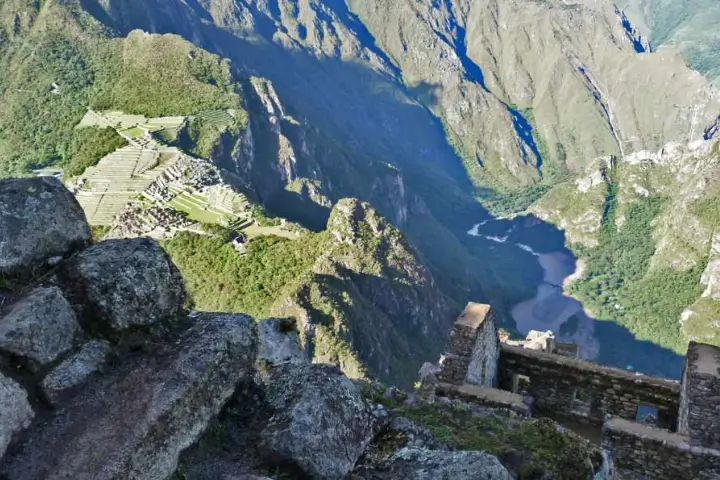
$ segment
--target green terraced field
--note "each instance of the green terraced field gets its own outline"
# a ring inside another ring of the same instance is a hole
[[[207,123],[220,131],[230,127],[234,123],[235,119],[228,111],[222,110],[214,110],[212,111],[204,111],[196,115],[196,118]]]
[[[145,133],[146,132],[142,129],[138,127],[134,127],[132,128],[127,129],[123,130],[120,130],[119,133],[131,137],[140,137],[144,135]]]
[[[215,224],[220,224],[225,215],[209,206],[205,201],[195,196],[183,192],[167,203],[172,207],[178,210],[186,212],[192,220],[204,223]]]
[[[165,128],[155,131],[153,131],[153,135],[156,140],[162,143],[167,144],[173,144],[177,139],[178,132],[178,128]]]

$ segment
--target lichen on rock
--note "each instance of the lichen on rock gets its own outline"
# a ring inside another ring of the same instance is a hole
[[[91,233],[83,211],[75,198],[57,179],[50,177],[37,177],[24,179],[0,180],[0,260],[0,274],[28,278],[49,258],[57,256],[64,256],[76,249],[88,244],[91,238]]]
[[[0,316],[0,351],[17,356],[26,362],[28,368],[35,369],[55,361],[58,357],[72,348],[81,330],[73,310],[57,287],[41,288],[31,291],[29,295],[11,307],[5,316]]]
[[[183,309],[186,296],[184,284],[179,271],[155,240],[139,238],[128,240],[108,240],[92,246],[68,261],[59,272],[61,286],[70,292],[81,308],[84,322],[92,329],[115,333],[134,327],[145,327],[157,324],[170,324],[177,320]]]

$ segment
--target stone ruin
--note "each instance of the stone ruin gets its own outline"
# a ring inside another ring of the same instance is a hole
[[[169,207],[154,206],[144,209],[139,204],[130,204],[113,219],[113,224],[110,232],[106,235],[105,239],[118,238],[126,238],[149,237],[158,240],[171,238],[179,231],[185,230],[195,223],[184,213]]]
[[[257,322],[243,314],[186,312],[186,290],[179,271],[154,239],[118,239],[93,243],[85,214],[75,198],[53,177],[16,180],[0,180],[0,479],[5,480],[166,480],[268,480],[272,477],[371,480],[450,478],[461,479],[512,480],[510,474],[495,456],[475,451],[454,451],[435,440],[427,429],[399,417],[367,398],[336,366],[311,363],[299,343],[295,322],[284,318]]]
[[[531,416],[548,416],[597,427],[607,459],[606,478],[619,479],[669,480],[686,479],[720,479],[720,348],[693,342],[689,345],[682,382],[656,378],[576,359],[577,349],[555,345],[547,335],[545,347],[529,348],[500,342],[491,308],[486,305],[470,303],[455,324],[437,369],[426,363],[421,372],[422,388],[444,396],[455,397],[480,405],[506,408]]]

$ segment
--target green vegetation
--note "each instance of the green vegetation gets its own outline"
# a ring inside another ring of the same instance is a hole
[[[123,130],[121,130],[121,133],[127,136],[135,138],[136,137],[140,137],[144,135],[144,130],[138,127],[134,127]]]
[[[528,419],[504,417],[499,415],[477,416],[467,411],[455,408],[443,409],[437,405],[423,404],[418,406],[404,406],[396,408],[395,412],[429,428],[439,441],[449,443],[459,450],[471,450],[484,451],[496,456],[520,479],[551,478],[561,480],[579,480],[588,478],[588,462],[592,462],[596,469],[602,463],[599,450],[575,435],[558,430],[558,425],[547,419]]]
[[[720,196],[718,193],[717,188],[715,191],[706,193],[702,199],[693,204],[692,209],[693,214],[698,217],[704,227],[712,229],[720,225]]]
[[[195,156],[203,158],[210,158],[223,133],[229,133],[233,135],[238,135],[247,125],[247,119],[245,115],[241,115],[236,118],[225,111],[208,111],[191,117],[187,123],[186,127],[181,133],[179,139],[179,145]]]
[[[556,186],[569,185],[573,184],[563,184],[566,180],[570,179],[571,175],[563,164],[556,165],[552,164],[545,167],[544,175],[540,183],[517,190],[509,190],[501,188],[495,188],[489,193],[481,196],[478,201],[484,205],[493,216],[504,216],[523,211],[535,202],[544,196]],[[565,155],[563,144],[558,144],[559,154]],[[546,151],[544,144],[540,141],[541,151]],[[547,157],[547,153],[543,153],[543,157]]]
[[[259,317],[266,316],[270,305],[279,298],[285,287],[293,283],[301,273],[308,270],[325,246],[325,234],[310,235],[294,241],[273,237],[259,237],[248,242],[247,255],[241,257],[224,238],[182,233],[174,238],[163,242],[163,246],[180,269],[197,308],[210,311],[244,312]]]
[[[687,336],[691,339],[705,343],[720,345],[720,332],[718,329],[718,322],[720,322],[720,302],[709,298],[701,298],[688,308],[694,313],[685,322],[683,329]]]
[[[205,110],[235,109],[242,117],[240,89],[232,80],[229,62],[197,48],[181,38],[173,35],[147,35],[139,31],[133,32],[126,38],[113,38],[82,10],[72,6],[49,4],[41,24],[18,35],[6,35],[0,25],[0,90],[0,176],[15,176],[24,174],[30,169],[52,165],[76,163],[72,156],[79,150],[72,144],[77,134],[74,130],[89,106],[97,110],[122,110],[129,114],[142,114],[150,117],[175,115],[182,116]],[[27,16],[36,16],[37,6],[27,8]],[[83,158],[77,168],[89,161]]]
[[[699,279],[705,266],[701,263],[686,271],[680,271],[669,268],[656,268],[649,275],[651,259],[656,247],[653,237],[652,221],[660,212],[665,202],[662,198],[650,197],[627,207],[623,228],[619,230],[615,227],[615,190],[611,181],[608,191],[608,200],[598,247],[585,251],[583,257],[586,264],[586,276],[571,287],[571,293],[583,302],[596,318],[604,320],[614,320],[626,327],[640,339],[648,340],[681,353],[687,348],[678,327],[678,320],[683,310],[701,294]]]
[[[91,225],[91,232],[93,241],[98,242],[102,240],[105,235],[110,231],[110,227],[102,225]]]
[[[222,223],[226,215],[222,212],[216,210],[208,204],[206,200],[185,192],[182,192],[170,201],[168,204],[177,210],[187,213],[189,218],[192,220],[206,224],[215,224]]]
[[[122,65],[113,64],[117,76],[102,95],[96,97],[92,105],[97,110],[115,109],[134,114],[142,114],[148,117],[177,116],[186,116],[196,112],[208,109],[238,108],[240,99],[236,91],[237,86],[232,81],[229,62],[195,47],[179,37],[171,35],[156,35],[148,36],[139,31],[134,31],[122,43],[122,56],[116,57],[116,61],[121,61]]]
[[[67,177],[74,177],[80,175],[89,167],[96,165],[102,158],[116,150],[127,145],[129,143],[112,128],[105,128],[101,129],[92,127],[90,128],[76,129],[70,147],[69,161],[64,167],[64,175]]]

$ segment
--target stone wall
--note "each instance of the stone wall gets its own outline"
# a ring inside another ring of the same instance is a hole
[[[502,408],[507,409],[523,416],[531,416],[530,408],[523,396],[506,391],[488,387],[484,387],[466,384],[461,386],[444,384],[439,384],[436,389],[436,393],[442,396],[450,398],[456,398],[469,403],[495,408]]]
[[[691,446],[686,436],[622,419],[612,419],[604,424],[602,438],[602,447],[613,461],[614,477],[619,480],[644,478],[656,480],[701,479],[716,479],[720,470],[720,451],[701,447]]]
[[[525,392],[534,398],[533,408],[540,412],[544,411],[601,424],[608,414],[633,421],[636,417],[639,404],[658,408],[659,424],[673,429],[678,414],[680,385],[672,381],[645,376],[576,359],[502,344],[500,348],[499,373],[499,386],[503,389],[518,392],[518,384],[522,384]]]
[[[474,315],[482,316],[484,311],[484,318],[479,328],[472,354],[465,381],[470,384],[487,386],[492,387],[497,384],[497,374],[499,351],[499,342],[493,312],[487,305],[476,305],[473,307]]]
[[[438,374],[438,379],[443,383],[459,385],[466,383],[491,387],[496,385],[499,348],[499,342],[493,314],[489,305],[469,303],[455,323],[447,344],[446,353],[441,357],[440,362],[442,369]]]
[[[687,354],[683,379],[683,388],[680,405],[679,426],[678,431],[683,434],[689,436],[691,443],[712,448],[720,448],[720,348],[713,346],[691,342]]]

